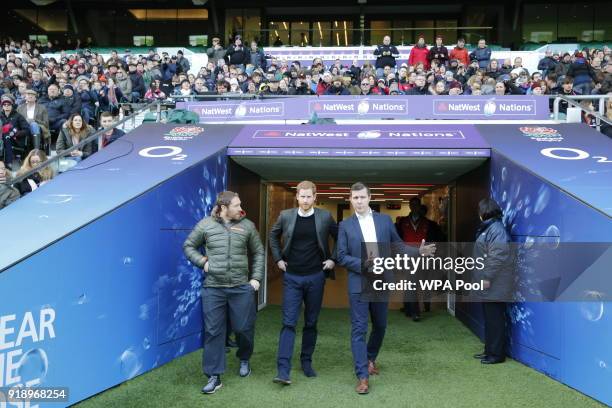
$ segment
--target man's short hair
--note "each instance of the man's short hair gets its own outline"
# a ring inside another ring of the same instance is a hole
[[[566,84],[572,84],[574,83],[574,79],[572,77],[566,76],[563,81],[564,86]]]
[[[112,120],[113,116],[112,113],[107,111],[105,111],[100,114],[100,120],[104,118],[110,117]]]
[[[314,195],[315,193],[316,195],[316,185],[312,182],[308,180],[304,180],[297,185],[296,189],[296,193],[299,194],[300,190],[306,190],[311,189]]]
[[[357,182],[353,184],[350,189],[351,193],[355,191],[360,191],[364,189],[366,189],[367,195],[370,196],[370,190],[368,186],[365,183],[361,182]]]

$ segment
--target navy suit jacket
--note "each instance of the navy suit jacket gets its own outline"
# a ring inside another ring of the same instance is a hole
[[[337,245],[337,258],[338,264],[348,269],[348,285],[349,293],[361,293],[362,281],[362,244],[364,240],[357,216],[355,214],[340,223],[339,227]],[[388,252],[391,246],[384,244],[396,243],[404,243],[398,234],[394,224],[389,216],[372,211],[378,244],[383,244],[379,246],[380,252]],[[418,249],[403,244],[404,251],[411,256],[418,256]],[[391,253],[379,253],[379,257],[391,256]]]

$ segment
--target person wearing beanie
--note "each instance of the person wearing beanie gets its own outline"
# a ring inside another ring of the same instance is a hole
[[[595,73],[582,51],[575,54],[576,59],[569,67],[566,75],[573,78],[573,90],[577,93],[583,95],[590,95],[593,88],[593,82],[596,78]]]
[[[333,78],[331,86],[326,89],[324,93],[324,95],[350,95],[350,93],[343,85],[342,77],[338,76],[333,77]]]
[[[3,157],[0,155],[0,161],[3,161],[8,168],[12,170],[14,158],[14,147],[24,150],[24,158],[27,153],[28,140],[30,136],[30,127],[27,121],[22,115],[17,112],[15,104],[15,98],[9,94],[4,94],[0,97],[1,111],[0,109],[1,136],[4,147],[3,150]]]
[[[534,82],[533,82],[530,87],[532,95],[539,96],[543,94],[542,90],[542,86],[540,82],[538,81]]]
[[[430,61],[428,59],[428,55],[429,51],[426,45],[424,36],[422,34],[417,37],[417,42],[413,48],[410,51],[408,62],[408,64],[414,66],[419,63],[422,63],[425,71],[429,70],[430,65]]]
[[[79,113],[81,112],[82,105],[80,96],[75,96],[74,88],[71,84],[66,84],[63,88],[63,94],[67,105],[69,106],[70,114]]]
[[[460,95],[462,92],[462,88],[461,83],[457,81],[450,82],[448,94],[453,96]]]

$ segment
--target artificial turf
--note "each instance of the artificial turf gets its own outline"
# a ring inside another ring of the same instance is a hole
[[[387,332],[378,363],[381,374],[370,378],[370,395],[357,395],[354,390],[356,384],[350,348],[350,324],[348,310],[338,309],[323,309],[319,321],[319,337],[312,365],[318,372],[317,378],[306,378],[299,369],[300,330],[298,332],[290,386],[282,386],[271,382],[276,373],[276,356],[279,332],[281,325],[281,313],[279,306],[269,306],[258,314],[256,328],[255,352],[251,360],[253,373],[245,379],[237,375],[238,362],[233,353],[228,355],[228,370],[222,378],[224,386],[212,396],[199,393],[205,382],[201,369],[201,350],[182,357],[78,404],[79,408],[136,407],[329,407],[433,407],[437,408],[484,407],[603,407],[604,405],[513,360],[508,360],[503,364],[485,366],[471,356],[482,350],[482,344],[463,324],[443,311],[431,312],[419,323],[412,322],[397,311],[390,311]]]

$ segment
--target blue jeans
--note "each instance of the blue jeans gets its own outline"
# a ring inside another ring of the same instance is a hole
[[[296,328],[302,304],[304,304],[304,326],[302,334],[302,341],[300,359],[302,363],[310,363],[315,349],[317,337],[317,323],[322,304],[325,281],[325,273],[321,271],[311,275],[298,275],[285,272],[283,280],[283,301],[282,305],[283,325],[280,335],[277,361],[278,375],[284,378],[289,378],[296,333]]]
[[[42,131],[39,124],[38,123],[33,121],[29,123],[30,127],[30,130],[33,136],[33,141],[34,149],[40,149]]]

